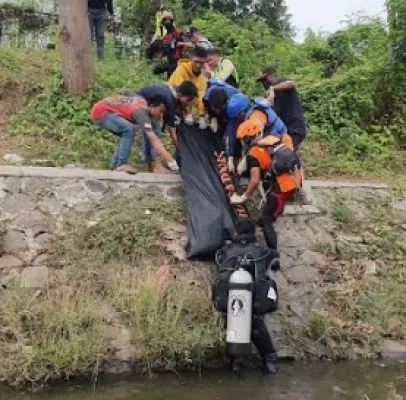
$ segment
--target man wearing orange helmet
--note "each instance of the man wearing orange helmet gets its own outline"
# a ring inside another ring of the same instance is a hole
[[[246,190],[243,195],[234,194],[230,200],[232,204],[242,204],[246,202],[260,185],[262,183],[265,194],[263,199],[264,205],[262,213],[263,232],[268,246],[271,249],[277,250],[277,238],[273,224],[282,213],[286,202],[293,194],[295,190],[300,188],[302,183],[303,177],[300,160],[294,151],[292,143],[280,136],[270,135],[263,137],[261,122],[255,123],[249,119],[239,126],[237,133],[237,139],[241,140],[247,149],[246,164],[246,171],[249,177],[249,182]]]

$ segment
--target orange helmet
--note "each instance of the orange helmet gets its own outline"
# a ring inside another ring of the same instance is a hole
[[[249,138],[253,138],[263,133],[263,128],[264,128],[262,124],[258,122],[257,122],[250,119],[245,121],[238,127],[237,134],[237,139],[244,140],[242,139]]]

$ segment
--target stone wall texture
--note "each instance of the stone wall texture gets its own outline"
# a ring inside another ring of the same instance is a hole
[[[45,286],[51,272],[47,261],[56,234],[62,230],[66,222],[80,213],[88,213],[101,207],[103,202],[134,188],[139,188],[148,193],[158,194],[169,199],[182,196],[181,180],[175,175],[163,175],[141,174],[130,176],[123,173],[74,169],[0,167],[0,224],[2,237],[0,252],[0,285],[7,285],[11,282],[17,282],[24,288],[41,288]],[[293,358],[297,352],[284,334],[284,326],[287,321],[292,326],[303,324],[319,303],[322,283],[327,279],[334,279],[334,266],[340,268],[340,260],[332,261],[328,256],[318,251],[317,247],[342,243],[355,251],[362,251],[363,239],[361,234],[338,233],[329,211],[337,193],[352,202],[357,213],[363,213],[363,204],[370,199],[389,196],[387,185],[366,183],[317,181],[308,181],[304,189],[304,196],[286,207],[285,214],[277,223],[282,269],[273,275],[280,288],[280,311],[269,318],[277,340],[280,355]],[[404,199],[395,204],[400,213],[406,213],[406,204]],[[370,263],[368,267],[372,275],[374,266]],[[406,231],[400,240],[406,243]],[[116,337],[112,342],[121,342]],[[367,263],[371,261],[367,259],[361,261]]]

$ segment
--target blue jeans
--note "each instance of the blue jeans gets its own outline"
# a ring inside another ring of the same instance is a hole
[[[146,163],[150,163],[151,162],[156,158],[157,154],[154,148],[152,148],[148,139],[144,132],[142,135],[142,149],[141,158],[142,162]],[[158,138],[160,137],[162,133],[160,124],[157,122],[152,120],[151,122],[153,130],[155,134]]]
[[[89,9],[88,12],[89,23],[91,34],[92,41],[96,40],[97,48],[97,56],[99,60],[104,59],[104,47],[106,24],[106,15],[107,11],[103,9]]]
[[[115,113],[107,113],[95,122],[102,127],[108,130],[114,134],[119,137],[118,143],[111,162],[110,168],[114,169],[121,165],[128,163],[130,157],[135,134],[134,125],[124,118]]]

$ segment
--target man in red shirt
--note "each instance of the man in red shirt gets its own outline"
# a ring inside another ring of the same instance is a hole
[[[157,95],[147,100],[141,96],[128,96],[118,95],[103,99],[95,104],[90,111],[91,118],[95,123],[108,130],[119,137],[118,144],[114,153],[110,168],[113,170],[122,171],[132,174],[137,172],[136,168],[129,163],[134,136],[134,123],[138,126],[142,134],[150,143],[153,149],[152,154],[155,163],[154,168],[154,172],[159,173],[164,173],[169,171],[163,166],[163,161],[171,171],[178,171],[179,167],[174,159],[154,132],[154,124],[161,120],[166,109],[165,103],[165,99]]]

